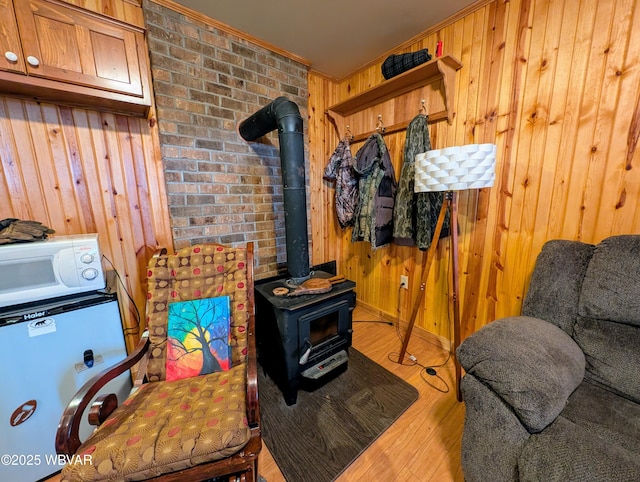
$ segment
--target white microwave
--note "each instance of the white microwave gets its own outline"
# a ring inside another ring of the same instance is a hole
[[[0,308],[25,303],[102,289],[106,286],[97,234],[83,234],[81,235],[56,236],[40,241],[0,245]]]

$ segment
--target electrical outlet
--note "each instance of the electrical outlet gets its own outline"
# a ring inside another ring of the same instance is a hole
[[[408,276],[404,275],[401,275],[400,278],[400,286],[406,289],[408,289]]]

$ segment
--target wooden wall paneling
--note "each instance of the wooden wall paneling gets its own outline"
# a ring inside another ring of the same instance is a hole
[[[336,221],[335,206],[335,184],[323,179],[324,170],[332,154],[337,146],[337,141],[331,133],[335,131],[333,124],[323,115],[317,115],[318,112],[323,113],[327,102],[331,102],[335,95],[333,91],[334,81],[310,71],[308,75],[309,95],[308,111],[314,115],[309,115],[308,135],[310,162],[310,169],[315,169],[310,179],[310,193],[312,238],[312,264],[318,264],[327,261],[343,259],[334,240],[339,236],[339,226]]]
[[[83,166],[79,143],[80,136],[73,118],[71,108],[61,108],[59,110],[64,140],[68,158],[68,169],[72,178],[74,192],[74,196],[79,206],[79,215],[81,219],[82,227],[82,232],[92,233],[97,232],[97,226],[89,192],[89,184],[87,180],[86,170],[88,166]]]
[[[531,126],[531,140],[529,165],[527,174],[528,190],[527,196],[534,209],[526,209],[524,215],[527,245],[520,260],[518,281],[522,287],[517,294],[519,305],[524,296],[529,276],[528,267],[532,265],[544,242],[544,233],[549,216],[550,204],[552,198],[557,156],[553,153],[556,149],[554,135],[560,129],[552,112],[558,98],[556,89],[565,90],[566,86],[562,85],[562,76],[557,75],[558,67],[565,68],[558,64],[564,14],[564,6],[550,1],[545,11],[533,14],[542,21],[542,14],[546,15],[545,23],[544,34],[539,47],[532,46],[532,51],[539,50],[540,56],[536,55],[534,66],[538,68],[530,76],[537,80],[537,91],[532,103],[536,109],[529,111],[527,121]]]
[[[73,154],[79,158],[86,185],[85,189],[80,194],[86,210],[92,213],[94,226],[87,226],[88,232],[96,232],[100,234],[100,245],[104,255],[108,257],[113,250],[109,238],[102,233],[107,233],[112,229],[109,224],[110,202],[110,189],[101,183],[107,180],[102,170],[101,156],[98,155],[97,146],[94,140],[90,122],[90,112],[79,109],[63,109],[63,114],[70,126],[75,129],[77,136],[75,144],[77,152]]]
[[[558,238],[598,242],[606,236],[640,231],[640,209],[636,201],[640,193],[637,145],[640,134],[640,49],[638,32],[640,13],[632,0],[579,1],[515,0],[508,2],[488,2],[397,50],[435,49],[437,39],[444,40],[444,52],[458,58],[463,66],[456,76],[453,125],[439,122],[429,125],[432,144],[435,148],[471,142],[494,142],[498,145],[496,185],[491,189],[460,194],[462,290],[463,338],[495,318],[519,313],[534,262],[545,241]],[[418,250],[391,245],[374,251],[363,243],[350,243],[350,232],[327,230],[327,243],[339,244],[347,276],[357,281],[358,302],[379,311],[386,317],[407,318],[418,288],[422,256]],[[448,300],[448,242],[441,242],[428,284],[425,304],[418,318],[418,328],[444,337]],[[371,82],[382,81],[379,71],[382,58],[334,84],[338,102],[369,87]],[[410,93],[378,108],[394,118],[414,112]],[[400,173],[403,134],[386,136],[396,171]],[[410,289],[399,292],[393,288],[401,273],[410,276]],[[371,111],[349,121],[355,125],[376,122]]]
[[[458,122],[454,122],[452,126],[438,125],[440,134],[439,143],[433,147],[438,148],[446,146],[453,146],[458,144],[464,135],[464,125],[459,121],[466,116],[466,100],[468,92],[468,81],[469,77],[468,69],[463,68],[458,71],[456,77],[456,87],[454,96],[455,100],[455,114]],[[475,55],[475,50],[473,53],[469,50],[463,51],[463,46],[465,30],[465,17],[452,25],[443,29],[443,46],[444,52],[449,53],[460,60],[460,62],[468,62],[471,55]]]
[[[592,47],[589,59],[593,61],[595,71],[591,69],[591,61],[586,68],[594,73],[591,81],[587,76],[586,83],[594,81],[599,84],[593,93],[585,92],[586,96],[594,95],[588,101],[590,105],[585,112],[589,112],[589,116],[581,115],[581,124],[588,118],[592,123],[585,123],[583,141],[590,134],[589,144],[578,147],[590,161],[588,169],[589,173],[585,182],[585,201],[589,200],[584,209],[591,208],[583,214],[594,220],[579,228],[581,238],[587,240],[596,240],[610,232],[610,213],[603,218],[598,214],[601,209],[609,210],[618,202],[612,198],[616,193],[615,183],[591,183],[590,178],[610,177],[616,170],[607,160],[615,159],[610,150],[615,140],[614,128],[615,120],[620,115],[625,116],[623,111],[618,112],[620,78],[617,74],[624,60],[624,53],[627,43],[626,38],[621,38],[602,26],[611,24],[612,29],[620,27],[628,33],[628,21],[615,21],[613,11],[611,17],[599,18],[597,11],[594,29],[603,31],[603,36],[592,36],[592,40],[596,40],[597,44]],[[622,2],[617,2],[616,10],[620,9]],[[616,17],[623,18],[618,13]],[[580,108],[581,114],[585,108]],[[611,3],[610,8],[615,8]]]
[[[143,279],[144,265],[139,258],[139,254],[148,254],[142,249],[146,244],[141,230],[142,220],[139,209],[136,208],[138,192],[133,163],[129,146],[129,133],[126,119],[110,114],[100,114],[93,120],[99,122],[102,129],[101,139],[94,138],[99,144],[99,161],[103,166],[102,173],[106,181],[104,185],[111,186],[108,203],[111,210],[110,222],[111,226],[110,233],[113,261],[121,279],[129,293],[137,291]],[[140,337],[132,321],[128,320],[126,327],[134,336]]]
[[[556,157],[557,157],[554,190],[551,201],[547,227],[545,231],[545,239],[551,239],[566,236],[566,230],[572,220],[566,218],[577,218],[576,212],[566,212],[569,203],[571,176],[574,165],[576,134],[580,117],[580,100],[585,87],[586,68],[588,56],[584,54],[589,50],[592,20],[586,18],[584,5],[574,2],[565,2],[563,18],[562,40],[559,45],[558,65],[556,79],[556,87],[563,81],[567,84],[566,91],[557,90],[558,106],[554,109],[558,113],[552,117],[553,126],[559,128]]]
[[[119,156],[110,154],[108,142],[109,137],[113,137],[113,133],[108,132],[109,126],[109,121],[103,119],[100,113],[74,110],[73,119],[79,129],[87,129],[82,137],[83,141],[81,156],[84,160],[84,172],[90,177],[91,189],[88,193],[91,197],[86,200],[87,204],[95,214],[96,224],[96,230],[100,235],[100,243],[103,254],[107,261],[103,263],[107,269],[113,269],[119,276],[115,281],[122,280],[125,284],[127,292],[131,292],[132,286],[127,283],[128,264],[120,246],[114,239],[123,240],[119,227],[120,215],[123,222],[128,218],[124,212],[119,213],[114,197],[121,196],[125,194],[113,180],[112,164],[120,161]],[[122,286],[117,283],[121,308],[127,305],[128,301]],[[127,335],[131,333],[131,325],[136,324],[127,316],[123,321]],[[140,221],[133,219],[133,224]]]
[[[151,212],[142,210],[143,203],[139,195],[145,191],[141,188],[145,183],[144,170],[139,169],[139,164],[144,158],[136,157],[135,152],[140,152],[137,148],[139,138],[131,127],[136,125],[131,123],[129,119],[123,116],[117,116],[115,120],[118,145],[122,154],[121,165],[125,166],[123,170],[126,193],[127,208],[130,216],[131,231],[127,240],[127,233],[123,236],[124,246],[130,247],[126,252],[128,257],[126,266],[137,266],[141,272],[145,272],[146,260],[139,254],[146,254],[143,249],[146,244],[146,234],[153,236],[149,219]],[[145,203],[147,210],[151,207],[149,203]],[[140,280],[135,278],[134,283],[139,284]],[[143,228],[146,224],[147,234]]]
[[[173,238],[170,224],[167,194],[164,173],[164,164],[160,144],[157,121],[155,117],[154,107],[152,107],[149,121],[136,123],[131,117],[128,122],[133,123],[140,128],[141,152],[141,158],[137,158],[139,169],[143,169],[146,176],[145,186],[149,188],[145,199],[149,201],[150,209],[148,213],[152,224],[152,232],[146,236],[153,234],[155,238],[148,237],[148,246],[173,247]],[[144,178],[141,173],[140,178]]]
[[[564,224],[565,228],[563,235],[572,238],[590,241],[584,237],[584,222],[589,223],[591,217],[596,215],[592,201],[593,191],[589,188],[594,180],[590,180],[590,165],[598,158],[597,151],[592,151],[597,115],[598,106],[600,99],[602,85],[600,81],[604,72],[604,61],[605,51],[608,47],[608,29],[599,28],[600,22],[604,21],[604,25],[608,24],[605,19],[611,19],[612,2],[608,1],[603,2],[585,2],[585,7],[580,11],[583,18],[580,24],[586,45],[580,51],[576,51],[577,55],[587,56],[583,62],[584,76],[584,89],[577,105],[578,122],[574,140],[575,149],[572,156],[568,157],[576,162],[575,166],[582,166],[579,170],[574,168],[571,173]]]
[[[168,203],[163,172],[163,164],[156,124],[152,117],[152,122],[141,122],[131,117],[126,117],[131,138],[130,143],[133,153],[133,159],[140,215],[142,220],[143,242],[135,247],[135,252],[142,277],[133,281],[140,287],[142,296],[146,291],[146,266],[148,260],[157,247],[173,248],[172,236],[168,213]]]
[[[113,16],[129,23],[143,27],[144,27],[144,21],[140,2],[123,0],[124,1],[116,1],[112,7]]]
[[[510,195],[505,201],[505,221],[508,229],[503,232],[502,244],[504,253],[500,260],[500,285],[504,287],[498,294],[499,302],[504,312],[514,312],[520,301],[513,290],[519,271],[513,264],[520,259],[514,248],[518,246],[527,253],[526,244],[519,245],[526,235],[522,226],[523,211],[527,205],[531,209],[535,209],[525,198],[529,192],[527,174],[530,159],[531,131],[529,122],[522,123],[517,121],[528,116],[526,100],[530,100],[535,94],[538,85],[533,78],[529,78],[527,74],[536,71],[532,64],[537,64],[535,57],[540,46],[537,39],[532,40],[531,17],[533,11],[523,2],[518,20],[521,28],[516,55],[512,60],[512,67],[520,72],[513,79],[514,94],[512,100],[514,104],[511,112],[513,116],[510,122],[514,130],[514,141],[511,148],[510,170],[507,189]],[[534,186],[533,190],[534,194],[538,186]],[[531,45],[535,42],[535,50]]]
[[[404,247],[399,249],[399,253],[398,258],[401,264],[399,268],[398,279],[400,275],[404,275],[408,277],[409,281],[409,285],[407,289],[403,289],[399,291],[396,309],[393,313],[396,317],[403,313],[411,313],[413,306],[413,301],[416,297],[419,289],[419,282],[422,274],[421,269],[421,265],[418,261],[417,256],[411,256],[410,250],[413,248]],[[427,256],[424,252],[421,256]]]
[[[102,116],[109,117],[109,127],[113,129],[108,131],[113,136],[108,136],[110,146],[110,152],[120,155],[118,162],[114,162],[114,167],[121,169],[114,169],[113,173],[118,173],[119,177],[114,176],[120,185],[114,185],[116,200],[122,202],[122,209],[128,212],[131,222],[131,232],[123,232],[122,235],[128,246],[140,246],[144,244],[144,236],[142,230],[142,219],[139,204],[136,176],[131,141],[134,137],[129,130],[128,120],[121,116]],[[103,127],[108,125],[103,119]]]
[[[519,165],[516,161],[517,143],[513,142],[515,130],[515,121],[518,115],[524,88],[521,84],[521,72],[528,63],[524,53],[528,47],[528,30],[529,2],[511,2],[509,6],[498,5],[496,11],[494,49],[492,55],[497,56],[499,73],[494,70],[492,76],[496,81],[491,87],[494,100],[497,119],[502,119],[504,123],[501,130],[498,125],[490,126],[491,134],[485,132],[485,136],[494,135],[498,145],[498,173],[496,185],[493,189],[497,197],[494,209],[490,209],[487,224],[487,232],[494,231],[492,250],[487,252],[487,262],[482,269],[490,274],[486,279],[486,305],[484,315],[476,312],[481,321],[475,320],[475,328],[498,315],[495,309],[506,306],[501,302],[510,295],[499,290],[503,284],[509,286],[508,278],[511,274],[506,268],[505,253],[509,253],[508,249],[510,229],[505,229],[510,223],[509,215],[513,210],[516,175]],[[500,136],[501,131],[506,135]],[[496,306],[499,299],[500,305]],[[514,67],[517,72],[513,73]]]
[[[32,103],[22,103],[12,100],[10,113],[15,119],[19,119],[19,124],[14,124],[14,133],[16,137],[16,142],[19,147],[18,158],[23,165],[22,175],[25,176],[26,185],[29,194],[28,199],[32,212],[36,220],[41,220],[50,227],[66,225],[67,214],[64,210],[57,186],[57,174],[52,164],[48,144],[44,141],[47,137],[47,126],[42,123],[39,105]]]
[[[47,210],[49,226],[59,231],[64,228],[70,223],[78,227],[78,217],[73,201],[73,197],[68,196],[68,181],[65,177],[64,169],[60,167],[64,153],[59,140],[60,130],[60,123],[53,112],[47,117],[51,124],[47,125],[44,112],[50,109],[50,105],[40,105],[33,102],[25,102],[24,108],[28,139],[25,139],[31,148],[31,152],[19,155],[21,159],[27,159],[27,166],[33,169],[32,173],[26,170],[22,173],[27,176],[28,184],[32,185],[41,184],[43,206],[49,206]]]
[[[594,30],[603,31],[595,27],[598,20],[596,3],[588,3],[581,8],[578,29],[580,33],[577,40],[575,52],[577,62],[576,66],[580,66],[581,75],[579,79],[583,84],[577,84],[580,88],[572,106],[575,110],[575,129],[570,140],[569,151],[567,159],[572,159],[573,165],[568,180],[568,193],[566,202],[562,236],[573,238],[583,239],[582,229],[586,204],[589,164],[592,154],[593,124],[599,96],[600,84],[595,82],[602,72],[602,58],[605,49],[603,36],[598,37]],[[578,172],[577,167],[582,167]]]
[[[468,107],[467,102],[470,88],[471,68],[466,65],[471,61],[476,62],[478,59],[475,51],[471,53],[470,42],[470,29],[472,29],[472,23],[470,17],[465,17],[462,21],[458,22],[452,27],[453,32],[453,40],[449,42],[450,52],[459,59],[465,68],[459,70],[456,76],[455,104],[456,115],[458,119],[466,119]],[[466,127],[464,122],[455,122],[450,128],[446,129],[447,135],[442,141],[438,148],[446,146],[452,146],[461,144],[465,135]]]
[[[454,92],[455,106],[455,119],[474,119],[475,109],[470,109],[470,105],[475,102],[477,85],[473,83],[474,72],[481,60],[471,49],[474,32],[474,16],[469,16],[453,25],[450,33],[443,35],[443,51],[457,57],[465,68],[459,70],[455,79],[456,88]],[[451,256],[453,256],[450,236],[439,241],[439,254],[435,260],[434,273],[440,275],[427,285],[427,291],[434,300],[432,304],[426,303],[422,312],[427,316],[434,305],[439,315],[436,319],[447,320],[439,324],[435,321],[423,323],[423,327],[445,338],[450,338],[453,332],[451,328],[452,319],[451,306],[453,294],[452,287]],[[469,240],[468,212],[469,206],[469,192],[457,192],[457,199],[459,242],[458,250],[460,267],[465,266]],[[454,121],[453,126],[438,125],[439,132],[445,134],[439,136],[433,144],[433,148],[441,148],[446,146],[461,145],[473,126]],[[464,290],[469,272],[461,268],[459,274],[459,299]],[[465,310],[461,309],[461,320],[465,321]]]
[[[437,32],[443,39],[446,52],[459,59],[464,66],[470,61],[472,67],[459,71],[455,80],[456,87],[455,92],[454,124],[451,128],[443,122],[438,122],[430,126],[431,142],[434,149],[463,143],[462,139],[468,137],[473,128],[472,123],[460,125],[455,120],[466,116],[471,104],[475,104],[477,97],[477,82],[475,86],[471,78],[483,59],[471,54],[471,45],[476,35],[477,19],[469,18],[457,24],[447,32]],[[432,272],[429,277],[423,310],[420,314],[417,324],[444,338],[451,338],[451,321],[449,300],[452,295],[450,266],[451,246],[449,241],[446,237],[440,241]],[[470,201],[468,193],[458,193],[459,225],[461,232],[460,242],[461,265],[465,264],[466,255],[470,241],[469,230],[466,219],[476,206]],[[416,262],[420,267],[416,273],[418,280],[421,275],[421,261],[423,255],[415,254],[420,260]],[[469,272],[462,270],[461,287],[465,284]],[[433,36],[431,47],[433,51],[437,36]],[[425,42],[420,46],[429,48],[429,43]],[[418,296],[416,291],[412,297]],[[409,314],[405,310],[404,317]]]
[[[504,262],[504,280],[511,287],[502,297],[501,302],[506,310],[513,313],[520,306],[524,290],[525,263],[527,263],[537,206],[537,197],[541,187],[539,172],[542,162],[539,150],[544,144],[543,137],[546,133],[547,109],[544,99],[539,99],[540,77],[544,75],[543,62],[544,50],[546,39],[544,26],[547,16],[547,2],[536,2],[536,8],[532,9],[532,22],[539,21],[544,27],[530,30],[524,52],[524,81],[521,92],[519,116],[520,121],[517,127],[517,144],[514,148],[514,179],[507,246],[507,255]],[[512,246],[519,246],[514,250]]]
[[[598,124],[594,138],[594,143],[601,158],[594,167],[595,176],[603,181],[599,186],[597,194],[599,200],[596,206],[596,218],[589,231],[591,239],[599,239],[611,233],[618,213],[626,203],[626,191],[622,182],[626,145],[617,141],[621,133],[625,132],[625,126],[630,126],[633,110],[627,106],[634,106],[633,89],[622,89],[626,83],[626,65],[637,65],[638,57],[631,49],[638,49],[637,44],[632,46],[630,32],[634,32],[633,17],[635,2],[627,0],[618,0],[615,5],[615,14],[611,24],[603,82],[602,102],[599,107]],[[627,64],[628,52],[632,57],[631,64]],[[638,86],[636,75],[635,79]]]
[[[485,64],[484,85],[487,93],[483,96],[486,107],[485,122],[475,127],[484,131],[481,140],[488,141],[494,134],[497,146],[496,180],[494,188],[482,190],[479,194],[479,212],[486,212],[486,219],[477,226],[475,247],[470,268],[482,271],[481,283],[475,291],[465,290],[462,307],[466,312],[466,330],[474,331],[480,327],[485,319],[494,319],[496,303],[498,298],[496,281],[498,273],[499,253],[496,247],[504,227],[504,212],[506,193],[502,188],[503,180],[509,171],[509,155],[507,138],[511,135],[510,125],[511,95],[499,95],[503,92],[510,92],[511,80],[511,69],[506,68],[513,56],[514,42],[504,41],[514,37],[509,35],[510,31],[509,13],[519,9],[519,2],[493,2],[487,6],[489,11],[487,32],[492,36],[487,53],[488,59]],[[478,255],[481,251],[480,246],[484,246],[483,253]],[[462,337],[467,335],[463,330]]]
[[[506,235],[508,228],[507,214],[510,208],[513,189],[513,150],[515,129],[514,125],[516,116],[518,85],[522,69],[518,56],[522,36],[527,32],[526,24],[528,1],[522,1],[496,4],[496,12],[494,50],[494,74],[496,89],[494,93],[496,100],[496,137],[498,145],[498,156],[496,184],[493,189],[491,203],[488,215],[487,227],[489,252],[484,269],[486,273],[486,300],[485,309],[477,314],[476,329],[488,321],[501,315],[499,301],[501,293]]]
[[[71,129],[65,129],[60,109],[50,104],[41,104],[27,103],[28,107],[33,107],[35,111],[41,110],[43,114],[42,120],[38,121],[32,120],[31,125],[42,123],[46,128],[49,137],[44,139],[45,143],[36,149],[39,154],[41,148],[46,152],[46,144],[48,144],[56,180],[55,191],[60,198],[66,223],[66,229],[70,232],[91,232],[96,228],[91,211],[86,208],[86,192],[84,188],[86,182],[78,168],[76,159],[71,150],[72,146],[75,145],[75,132]]]
[[[634,66],[640,65],[640,38],[636,35],[628,35],[628,45],[625,58],[620,64],[621,79],[620,90],[620,97],[614,117],[614,132],[625,134],[627,142],[623,143],[613,137],[610,157],[616,161],[619,180],[618,195],[611,227],[611,232],[630,232],[634,227],[639,225],[640,217],[640,207],[637,201],[640,197],[640,171],[638,167],[640,158],[637,151],[638,142],[640,134],[640,94],[634,91],[634,87],[640,85],[640,72]],[[640,28],[640,9],[632,8],[628,13],[631,18],[626,32],[638,32]]]
[[[550,3],[547,18],[547,30],[542,61],[539,67],[548,94],[544,100],[545,116],[536,120],[543,123],[545,138],[541,146],[541,155],[542,170],[540,174],[539,191],[531,245],[525,266],[532,266],[548,235],[549,221],[553,216],[554,204],[558,193],[562,192],[565,184],[562,172],[565,161],[558,155],[565,125],[565,100],[570,96],[571,83],[569,66],[572,62],[578,6],[577,2],[568,2],[563,5]]]
[[[145,24],[142,10],[140,2],[128,0],[61,0],[67,3],[72,4],[90,11],[100,13],[139,27],[144,28]]]
[[[454,38],[448,41],[462,60],[463,65],[468,64],[468,69],[461,69],[456,79],[456,97],[459,91],[462,96],[456,100],[456,115],[458,119],[465,119],[465,121],[454,123],[455,128],[451,129],[443,123],[438,126],[443,133],[437,147],[462,144],[479,141],[475,133],[476,120],[479,114],[477,105],[480,100],[481,77],[480,72],[485,61],[484,54],[486,38],[485,27],[486,8],[482,8],[455,25],[450,31]],[[457,295],[464,301],[465,286],[469,284],[476,286],[477,271],[469,270],[474,232],[474,221],[477,209],[477,193],[473,192],[458,193],[460,241],[460,291]],[[452,275],[449,259],[442,257],[440,269],[445,270],[450,281]],[[449,311],[452,293],[449,288],[451,280],[448,285],[434,287],[449,294],[449,302],[446,307]],[[462,328],[467,324],[468,309],[462,304]],[[443,337],[451,339],[452,328],[448,333],[443,331],[437,334]]]
[[[37,219],[50,226],[51,222],[47,215],[43,216],[45,203],[45,198],[40,181],[40,174],[36,166],[34,151],[28,131],[29,125],[24,105],[18,101],[11,99],[5,99],[4,104],[6,108],[7,121],[3,127],[7,129],[4,136],[14,148],[11,161],[7,163],[9,170],[5,171],[6,178],[10,180],[10,188],[14,190],[9,194],[12,199],[10,206],[13,212],[20,212],[33,216],[39,216],[30,219]],[[12,178],[12,176],[20,176],[20,182]],[[15,217],[7,213],[6,217]],[[33,183],[34,178],[37,182]]]
[[[149,197],[144,195],[149,193],[144,162],[145,158],[142,146],[142,139],[141,124],[128,117],[118,116],[116,120],[119,146],[122,146],[124,171],[126,176],[128,208],[132,218],[130,222],[135,225],[129,241],[125,236],[120,245],[124,251],[127,258],[125,266],[137,269],[128,268],[130,272],[125,272],[125,280],[130,292],[134,293],[137,299],[143,299],[146,292],[146,276],[139,276],[146,273],[147,262],[152,253],[150,247],[158,245],[156,238],[153,220],[154,207]],[[130,320],[128,329],[139,336],[139,332]],[[168,240],[160,246],[171,248],[172,243]],[[145,319],[139,319],[140,328],[146,327]],[[149,240],[156,241],[150,245]],[[141,306],[144,311],[144,301]]]
[[[609,208],[617,203],[609,203],[602,189],[606,188],[608,192],[612,191],[610,184],[595,181],[604,179],[607,168],[609,137],[617,97],[615,84],[620,82],[615,73],[617,65],[611,65],[621,53],[624,54],[624,39],[612,38],[613,23],[618,23],[623,20],[616,13],[616,5],[622,2],[611,1],[607,6],[607,2],[598,2],[597,21],[594,30],[594,51],[592,51],[593,69],[589,69],[593,76],[591,82],[595,88],[590,90],[594,96],[589,103],[591,113],[587,129],[582,132],[586,135],[590,135],[590,139],[583,138],[586,147],[590,149],[585,192],[585,201],[582,215],[589,220],[580,226],[580,238],[589,241],[599,239],[609,232],[607,219],[598,219],[598,214],[603,203]],[[615,42],[622,42],[621,49],[616,46]]]
[[[3,141],[0,153],[0,199],[7,199],[0,209],[1,218],[12,217],[38,220],[56,230],[59,235],[93,232],[99,233],[102,252],[108,260],[104,265],[117,270],[123,283],[118,289],[128,348],[132,348],[139,338],[138,321],[144,314],[145,297],[146,261],[158,246],[173,248],[158,140],[152,134],[154,129],[143,119],[69,108],[1,97],[0,102],[0,137]]]
[[[71,135],[68,136],[68,145],[73,146],[72,159],[77,157],[86,186],[76,191],[76,196],[85,207],[84,211],[91,215],[93,223],[85,226],[83,232],[97,232],[100,236],[99,241],[104,258],[103,263],[105,268],[118,274],[114,279],[119,299],[119,304],[123,317],[123,324],[128,348],[131,349],[139,336],[138,321],[139,315],[131,305],[129,295],[137,300],[138,306],[144,307],[144,297],[139,288],[139,282],[132,283],[128,276],[129,272],[144,272],[144,266],[138,266],[132,271],[128,265],[129,261],[122,254],[122,246],[114,241],[115,219],[119,216],[114,212],[112,203],[113,189],[104,186],[112,186],[111,178],[107,164],[112,156],[107,155],[102,131],[103,125],[100,114],[79,109],[60,108],[61,114],[69,130],[73,129],[76,139],[71,141]],[[143,224],[133,219],[133,223]],[[92,125],[98,130],[93,130]],[[93,134],[99,132],[98,136]],[[79,182],[75,183],[79,187]],[[120,279],[124,285],[120,284]]]
[[[489,206],[492,199],[490,188],[467,193],[471,209],[467,211],[467,222],[472,230],[469,236],[468,257],[462,269],[463,273],[469,273],[469,279],[461,296],[462,317],[462,338],[475,331],[478,323],[478,313],[485,310],[487,294],[487,270],[483,268],[486,260],[490,259],[490,244],[487,240],[487,225],[492,223],[489,218],[490,214]],[[499,42],[496,46],[496,38],[502,39],[504,26],[504,9],[498,10],[495,3],[491,3],[482,12],[484,16],[484,36],[486,43],[484,50],[483,59],[477,79],[478,105],[475,121],[472,126],[472,135],[477,143],[498,142],[496,132],[497,114],[497,96],[499,71],[502,49]]]
[[[463,33],[460,40],[461,63],[467,68],[461,69],[456,79],[458,86],[456,90],[457,115],[462,115],[467,121],[461,124],[457,124],[455,145],[479,142],[474,133],[477,119],[480,114],[478,105],[480,101],[481,74],[482,66],[485,61],[484,54],[487,39],[485,30],[486,26],[485,9],[481,9],[466,18],[463,23]],[[460,291],[457,296],[463,299],[461,295],[467,292],[466,286],[478,286],[480,270],[475,271],[469,270],[477,206],[477,192],[466,191],[457,194],[459,227],[460,234],[459,241],[459,254],[460,266],[459,281]],[[461,304],[461,330],[466,331],[468,307]],[[444,263],[449,271],[449,263]],[[482,47],[472,49],[476,45]]]
[[[508,295],[508,284],[504,280],[504,268],[509,230],[509,214],[511,210],[514,187],[514,181],[516,142],[516,121],[520,104],[521,86],[525,61],[524,51],[529,27],[530,0],[523,0],[519,2],[511,2],[506,14],[506,27],[504,39],[504,62],[502,68],[503,75],[498,98],[501,100],[499,114],[504,120],[502,149],[499,153],[500,162],[497,167],[497,175],[496,184],[498,197],[495,209],[496,213],[495,228],[493,233],[491,250],[492,256],[489,266],[488,285],[488,303],[485,320],[479,321],[480,325],[509,312],[498,302]]]
[[[342,243],[349,259],[354,279],[358,285],[359,299],[368,300],[368,304],[388,313],[396,313],[399,307],[407,313],[412,307],[411,301],[419,288],[420,264],[416,262],[416,250],[391,246],[380,248],[372,251],[367,243],[350,243],[350,229],[342,239]],[[369,132],[375,129],[378,114],[382,115],[382,121],[385,126],[393,125],[400,120],[407,121],[419,113],[422,99],[426,98],[426,111],[442,110],[443,105],[438,85],[428,87],[381,104],[350,116],[347,121],[353,133]],[[341,84],[340,91],[352,95],[374,85],[370,80],[383,81],[378,64],[365,68],[362,75]],[[404,144],[404,131],[385,135],[397,178],[401,169]],[[398,287],[400,274],[407,274],[410,278],[410,290],[400,294]],[[444,330],[448,324],[441,321],[447,317],[446,309],[443,313],[431,316],[435,326]],[[442,285],[446,286],[446,272],[433,270],[431,277]],[[362,143],[352,145],[354,154]],[[445,256],[448,251],[445,246],[442,250]],[[374,304],[376,299],[380,300],[379,304]],[[442,292],[446,294],[446,288]]]
[[[155,233],[153,217],[153,207],[150,200],[150,189],[145,162],[145,149],[142,129],[141,124],[128,117],[119,117],[118,121],[121,143],[131,150],[130,157],[132,165],[131,182],[131,189],[135,196],[135,202],[132,207],[140,218],[140,227],[139,242],[136,247],[144,246],[144,240],[155,240]],[[153,150],[149,154],[153,156]]]
[[[469,260],[469,271],[481,272],[480,283],[476,286],[465,289],[463,306],[466,322],[463,328],[462,338],[496,316],[499,286],[503,271],[504,233],[507,228],[506,213],[510,205],[512,172],[510,149],[514,131],[512,125],[515,107],[514,94],[519,91],[513,88],[514,80],[512,67],[518,45],[514,40],[518,31],[526,32],[526,28],[521,29],[518,20],[521,7],[520,2],[495,2],[487,6],[488,37],[486,53],[487,57],[482,75],[483,93],[481,97],[485,112],[474,127],[478,142],[490,142],[494,139],[498,147],[495,186],[491,189],[484,189],[477,193],[478,199],[477,217],[473,233],[473,247]]]
[[[323,189],[323,175],[326,162],[323,158],[326,152],[324,137],[323,120],[320,116],[310,116],[307,129],[310,144],[317,144],[322,147],[317,150],[310,150],[310,171],[309,175],[311,220],[311,239],[317,240],[312,245],[311,260],[322,259],[327,244],[328,232],[333,223],[325,222],[324,217],[330,213],[332,200],[328,189]],[[308,84],[315,86],[309,89],[310,93],[307,107],[311,113],[318,108],[322,108],[323,103],[315,97],[324,95],[323,80],[318,76],[308,75]]]
[[[124,239],[121,233],[120,223],[125,222],[127,218],[125,213],[118,212],[118,205],[115,200],[119,190],[113,181],[112,164],[118,161],[118,156],[110,154],[107,139],[110,135],[102,130],[108,127],[108,121],[104,120],[100,113],[74,110],[74,117],[79,124],[88,131],[84,137],[85,147],[83,154],[87,171],[92,173],[94,185],[91,192],[93,210],[99,213],[98,233],[101,233],[100,240],[108,266],[117,274],[115,280],[119,296],[121,313],[125,314],[123,322],[129,348],[133,344],[133,340],[139,336],[138,326],[139,322],[136,310],[130,303],[126,293],[130,294],[140,307],[144,311],[144,298],[139,287],[142,277],[136,275],[134,269],[140,267],[135,263],[131,265],[127,264],[127,251],[135,251],[123,243]],[[125,193],[119,192],[120,197]]]
[[[475,128],[479,124],[479,120],[484,113],[480,106],[483,101],[480,89],[486,80],[482,78],[483,66],[486,61],[486,52],[489,39],[487,28],[486,8],[474,13],[465,24],[465,45],[462,51],[471,51],[473,46],[479,46],[474,54],[470,54],[463,64],[467,67],[459,74],[467,73],[466,83],[463,76],[459,75],[459,88],[455,91],[466,92],[466,104],[467,121],[462,126],[462,136],[458,136],[459,142],[466,143],[478,142],[479,136],[476,136]],[[465,97],[460,97],[460,105],[464,101]]]
[[[6,99],[0,99],[0,165],[1,169],[0,186],[0,219],[15,217],[19,219],[33,219],[27,198],[28,192],[25,186],[24,177],[22,173],[22,165],[18,161],[18,144],[16,144],[9,112],[9,106]],[[44,202],[38,205],[43,206]]]

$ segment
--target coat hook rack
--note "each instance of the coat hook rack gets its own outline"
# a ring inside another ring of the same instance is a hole
[[[383,115],[379,114],[377,120],[377,125],[376,129],[380,134],[384,134],[386,130],[382,121],[382,116]]]
[[[353,141],[354,137],[354,136],[351,130],[350,131],[350,127],[347,123],[346,127],[346,131],[345,136],[349,141]]]

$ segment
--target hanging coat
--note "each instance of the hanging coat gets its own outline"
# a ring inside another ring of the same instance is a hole
[[[338,145],[336,149],[330,158],[324,172],[324,177],[326,180],[335,181],[335,206],[337,217],[341,227],[344,228],[352,224],[358,200],[358,184],[353,166],[353,160],[348,139],[344,138]]]
[[[393,238],[393,211],[397,187],[394,171],[387,148],[381,135],[376,133],[369,137],[365,143],[358,151],[355,156],[354,169],[358,177],[359,200],[354,219],[354,225],[352,235],[352,241],[369,241],[374,249],[391,242]]]
[[[394,209],[394,228],[393,233],[395,244],[411,246],[416,245],[423,250],[429,248],[441,206],[445,195],[439,192],[429,193],[414,193],[415,155],[431,150],[431,146],[428,125],[428,116],[420,113],[409,123],[406,134],[403,164],[399,181],[398,192]],[[447,215],[443,226],[441,237],[448,235],[449,220]]]

